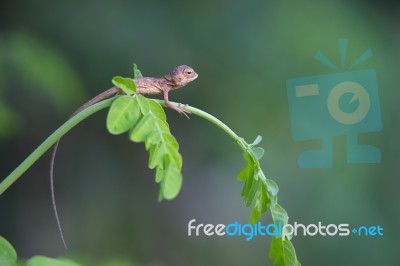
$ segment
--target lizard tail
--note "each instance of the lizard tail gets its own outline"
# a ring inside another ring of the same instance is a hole
[[[55,144],[53,148],[50,164],[50,187],[52,203],[55,216],[57,223],[58,229],[65,249],[67,249],[67,246],[64,237],[60,221],[58,214],[55,198],[54,179],[54,168],[55,158],[60,141],[59,139]]]
[[[54,179],[54,167],[55,159],[58,147],[61,140],[61,137],[55,144],[53,148],[50,164],[50,186],[52,203],[54,212],[58,227],[59,232],[65,249],[67,249],[67,246],[64,237],[59,217],[55,200]],[[69,118],[73,117],[74,116],[83,110],[92,105],[100,101],[115,95],[119,93],[123,93],[123,91],[119,89],[119,88],[115,86],[111,88],[98,95],[85,103],[74,112]]]

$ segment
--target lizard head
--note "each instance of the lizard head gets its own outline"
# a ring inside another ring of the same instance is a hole
[[[176,67],[170,72],[170,76],[174,83],[179,87],[184,86],[188,83],[194,80],[198,77],[198,74],[190,67],[185,65],[181,65],[177,67]]]

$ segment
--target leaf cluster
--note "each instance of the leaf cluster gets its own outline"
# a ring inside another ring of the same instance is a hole
[[[180,190],[182,183],[182,176],[181,172],[182,166],[182,157],[179,151],[179,145],[175,137],[171,134],[169,126],[166,120],[166,116],[164,111],[160,104],[141,95],[136,94],[136,87],[133,79],[120,77],[114,77],[112,82],[127,94],[120,96],[113,101],[107,117],[107,127],[109,132],[113,134],[121,134],[129,131],[129,139],[134,142],[144,142],[146,150],[149,152],[149,159],[148,168],[156,170],[155,181],[160,184],[160,188],[159,199],[172,199],[176,197]],[[134,65],[134,72],[136,78],[142,76],[140,72]]]
[[[256,146],[261,142],[262,137],[258,135],[252,144],[248,144],[242,138],[240,143],[244,148],[245,152],[243,156],[246,162],[246,166],[238,173],[238,179],[244,182],[242,193],[245,205],[248,207],[252,207],[252,211],[249,222],[253,224],[257,222],[263,213],[270,209],[273,221],[277,225],[281,224],[283,225],[288,223],[288,216],[286,212],[278,203],[278,199],[277,195],[278,191],[278,185],[272,180],[266,178],[260,166],[259,160],[263,157],[264,153],[263,148]],[[281,237],[273,237],[270,250],[270,257],[275,259],[274,265],[292,265],[296,266],[300,264],[298,260],[293,246],[289,239],[284,239]]]
[[[149,168],[156,170],[155,181],[160,184],[159,199],[171,199],[177,196],[182,184],[182,157],[179,151],[179,145],[171,133],[162,105],[165,107],[165,103],[160,100],[154,100],[148,99],[136,93],[135,79],[118,77],[112,79],[113,84],[123,90],[126,95],[119,95],[112,99],[108,99],[90,106],[69,120],[44,142],[8,176],[0,184],[0,195],[14,182],[64,134],[83,119],[98,111],[111,105],[107,118],[107,128],[111,134],[121,134],[129,131],[129,138],[134,142],[143,142],[149,154]],[[288,223],[288,216],[286,212],[278,203],[278,185],[272,180],[266,178],[260,166],[260,161],[265,151],[257,145],[263,140],[259,135],[252,144],[248,144],[245,140],[237,135],[221,121],[209,114],[199,109],[192,107],[187,107],[192,114],[202,117],[222,129],[237,143],[244,152],[245,166],[238,175],[238,179],[244,182],[242,193],[246,206],[252,207],[250,222],[254,223],[258,221],[262,214],[270,210],[273,222],[279,227]],[[273,236],[269,256],[274,259],[274,266],[300,266],[295,251],[289,237],[284,239],[280,236]],[[0,237],[0,266],[15,266],[17,258],[14,249],[6,240]],[[40,265],[75,266],[78,264],[64,260],[56,260],[39,256],[36,256],[28,261],[26,265],[31,266]],[[134,78],[143,76],[134,64]]]

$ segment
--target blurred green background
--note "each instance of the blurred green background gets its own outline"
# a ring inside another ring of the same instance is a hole
[[[400,91],[398,87],[400,5],[395,1],[211,1],[161,1],[34,1],[1,1],[0,11],[0,179],[4,178],[83,102],[111,86],[113,75],[131,76],[131,65],[135,62],[146,76],[161,76],[180,63],[190,65],[199,73],[199,78],[188,86],[171,94],[170,98],[202,109],[218,117],[244,138],[251,142],[258,133],[264,137],[262,144],[266,151],[262,164],[263,169],[280,187],[279,200],[288,212],[291,221],[302,223],[348,223],[352,225],[380,225],[384,227],[384,237],[297,237],[293,240],[300,262],[305,265],[400,265],[398,241],[400,237],[399,180],[399,107]],[[234,177],[244,164],[241,152],[223,132],[197,117],[188,120],[171,111],[166,110],[171,129],[179,142],[184,161],[183,171],[184,183],[179,197],[169,202],[157,203],[158,185],[153,182],[154,173],[147,169],[147,155],[142,144],[132,144],[125,136],[111,136],[105,129],[106,111],[100,112],[71,131],[61,142],[55,168],[56,195],[61,220],[69,249],[63,250],[50,201],[48,173],[50,153],[42,158],[16,183],[0,197],[0,234],[12,243],[21,257],[27,258],[37,254],[72,257],[94,262],[109,258],[125,258],[145,265],[273,265],[267,257],[270,239],[259,237],[247,243],[243,237],[187,237],[187,223],[194,218],[200,223],[246,223],[251,210],[244,206],[240,195],[242,184]],[[382,152],[382,163],[347,165],[345,137],[334,138],[334,164],[332,169],[299,169],[296,158],[302,151],[319,145],[318,141],[296,142],[292,140],[285,84],[287,79],[343,71],[331,69],[314,59],[315,52],[321,50],[336,63],[340,62],[338,43],[339,38],[349,38],[348,61],[352,61],[369,47],[375,55],[356,69],[374,68],[377,74],[383,124],[382,131],[361,136],[361,141],[377,146]],[[270,223],[270,216],[265,215],[262,223]]]

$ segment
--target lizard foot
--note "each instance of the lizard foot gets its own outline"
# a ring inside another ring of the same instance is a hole
[[[190,119],[188,115],[188,114],[192,114],[189,111],[185,110],[188,105],[187,104],[185,105],[179,103],[178,107],[175,110],[180,114],[186,116],[186,118]]]

